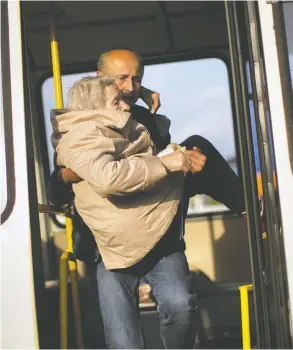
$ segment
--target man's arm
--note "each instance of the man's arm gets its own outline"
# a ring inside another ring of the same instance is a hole
[[[49,182],[47,186],[47,190],[48,198],[50,202],[51,203],[58,206],[62,206],[66,204],[70,203],[73,197],[72,187],[71,183],[65,183],[62,178],[61,176],[61,172],[64,168],[55,167],[55,168],[50,177]]]
[[[145,103],[148,107],[149,108],[148,113],[152,115],[156,114],[156,113],[161,106],[160,98],[160,94],[158,93],[141,86],[140,89],[140,97]],[[171,139],[171,136],[169,131],[170,125],[170,120],[165,116],[159,116],[161,117],[155,119],[161,138],[165,139],[166,143],[162,142],[159,141],[157,147],[159,149],[163,149],[166,145],[170,143]],[[146,127],[148,126],[144,124]],[[166,127],[168,128],[166,131]],[[154,121],[149,121],[152,122]]]
[[[160,101],[160,97],[159,93],[152,91],[142,86],[140,88],[140,97],[146,104],[149,108],[151,114],[155,114],[157,112],[161,105]]]
[[[149,110],[141,106],[135,105],[132,109],[132,118],[141,124],[144,125],[150,134],[152,140],[156,146],[157,150],[163,150],[170,142],[170,135],[167,129],[170,127],[170,123],[169,119],[163,116],[157,116],[155,117],[151,116]],[[164,124],[164,131],[162,135],[158,126],[161,122],[161,118]],[[166,128],[166,124],[168,124],[167,126]]]

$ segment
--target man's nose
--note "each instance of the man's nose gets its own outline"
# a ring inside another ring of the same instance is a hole
[[[125,87],[127,91],[131,92],[135,91],[134,90],[133,82],[131,77],[129,77],[126,82],[126,87]]]

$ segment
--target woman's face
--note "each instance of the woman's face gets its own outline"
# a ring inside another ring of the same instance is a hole
[[[109,86],[111,87],[107,87],[107,93],[106,104],[105,108],[108,109],[113,109],[125,111],[129,111],[130,108],[129,105],[124,102],[121,97],[121,94],[116,87],[115,87]]]

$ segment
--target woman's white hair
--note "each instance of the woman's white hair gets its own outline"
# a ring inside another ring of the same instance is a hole
[[[68,108],[74,110],[95,110],[101,108],[105,108],[107,99],[111,97],[112,93],[117,93],[117,97],[120,92],[115,83],[116,78],[114,77],[104,75],[97,77],[87,77],[83,78],[75,83],[69,91],[68,102]],[[108,87],[113,87],[113,91],[112,89],[109,91]],[[109,94],[111,90],[111,96]]]

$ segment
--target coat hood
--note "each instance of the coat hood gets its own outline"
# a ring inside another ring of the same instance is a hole
[[[68,132],[78,124],[91,121],[95,121],[107,127],[114,129],[123,129],[131,118],[131,114],[129,112],[125,112],[118,110],[107,109],[89,110],[80,110],[58,109],[52,109],[50,112],[50,118],[53,130],[51,138],[52,144],[55,150],[58,144],[58,143],[64,134]]]

